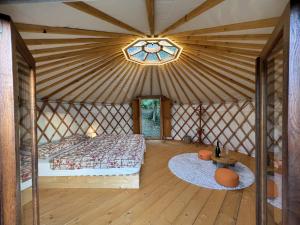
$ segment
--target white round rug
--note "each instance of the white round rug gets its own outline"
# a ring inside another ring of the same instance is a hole
[[[268,176],[268,179],[270,179],[274,181],[276,183],[279,193],[278,197],[274,198],[268,198],[268,203],[280,209],[282,209],[282,191],[281,193],[282,187],[282,175],[278,173],[275,173],[274,176]]]
[[[225,187],[221,185],[216,182],[214,176],[217,166],[210,161],[200,160],[197,153],[185,153],[183,154],[177,155],[170,159],[168,165],[172,173],[181,179],[188,182],[193,184],[199,186],[212,189],[225,190],[237,190],[245,188],[249,186],[254,183],[255,179],[253,172],[249,168],[243,164],[238,162],[234,167],[229,168],[233,170],[239,175],[240,182],[238,186],[234,188]]]

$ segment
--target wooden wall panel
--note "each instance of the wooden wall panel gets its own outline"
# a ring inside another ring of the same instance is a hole
[[[164,138],[169,137],[171,137],[172,125],[171,120],[172,122],[172,102],[171,100],[166,98],[162,98],[161,103],[161,107],[163,122],[163,135],[162,135]]]
[[[133,133],[136,134],[140,134],[140,112],[139,99],[136,99],[132,101],[132,110],[133,126]]]

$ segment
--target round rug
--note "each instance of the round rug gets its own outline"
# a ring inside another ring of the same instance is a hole
[[[281,192],[282,188],[282,175],[278,173],[275,173],[274,176],[268,176],[268,180],[269,179],[273,180],[276,184],[279,191],[279,193],[278,197],[274,198],[268,198],[267,202],[277,208],[282,209],[282,196]]]
[[[233,170],[239,175],[240,181],[238,186],[233,188],[225,187],[221,185],[216,182],[214,176],[217,166],[210,161],[200,160],[197,153],[186,153],[184,154],[177,155],[170,159],[168,165],[172,173],[181,179],[185,181],[201,187],[220,190],[237,190],[245,188],[249,186],[254,183],[255,179],[253,172],[246,166],[240,162],[236,163],[234,167],[229,168]]]

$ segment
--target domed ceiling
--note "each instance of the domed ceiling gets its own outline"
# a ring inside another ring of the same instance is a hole
[[[179,103],[220,102],[253,99],[255,95],[255,59],[260,53],[273,30],[288,1],[282,0],[121,0],[72,2],[68,1],[46,0],[39,1],[31,0],[31,3],[0,3],[0,12],[11,16],[37,63],[37,99],[82,102],[115,103],[129,102],[137,96],[164,95]]]

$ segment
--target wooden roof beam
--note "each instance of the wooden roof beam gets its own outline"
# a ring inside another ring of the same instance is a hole
[[[232,40],[239,41],[267,41],[271,36],[271,34],[241,34],[233,35],[235,34],[232,34],[228,35],[216,35],[190,36],[183,36],[177,37],[183,40],[193,40],[212,41],[234,41]]]
[[[186,58],[186,62],[184,57],[180,59],[182,60],[181,61],[180,65],[184,67],[184,70],[181,71],[187,70],[187,76],[190,74],[192,74],[194,78],[202,84],[204,84],[205,88],[207,89],[221,101],[224,102],[223,96],[221,96],[207,84],[208,83],[204,81],[208,81],[211,85],[215,86],[221,90],[223,90],[223,88],[219,86],[218,85],[216,82],[212,81],[213,80],[197,67],[197,69],[189,65],[187,65],[187,63],[191,63],[189,59],[187,59]],[[209,96],[206,90],[203,90],[202,92],[206,97],[210,101],[208,102],[213,103],[213,101]],[[224,91],[229,97],[233,97],[234,98],[233,96],[229,94]]]
[[[100,10],[89,5],[84,2],[78,1],[74,1],[76,2],[67,2],[63,3],[65,4],[80,11],[95,17],[102,20],[131,32],[135,33],[141,36],[144,36],[145,34],[137,29],[115,18],[107,14]]]
[[[225,0],[206,0],[205,2],[198,6],[193,10],[178,20],[174,23],[169,26],[161,32],[161,35],[165,35],[166,33],[171,31],[183,24],[200,15],[217,5],[224,1]]]
[[[136,39],[133,37],[128,37],[112,38],[106,37],[104,38],[63,38],[43,39],[26,39],[24,40],[26,44],[26,45],[30,46],[37,45],[41,45],[66,44],[70,44],[89,43],[128,43]]]
[[[82,91],[74,97],[73,97],[71,101],[76,101],[76,99],[80,97],[84,92],[90,89],[96,82],[97,79],[97,81],[104,76],[107,75],[107,70],[109,74],[113,67],[121,63],[122,61],[121,57],[118,57],[111,61],[115,62],[111,64],[107,64],[103,67],[99,69],[99,71],[92,76],[88,77],[86,80],[82,80],[82,82],[78,83],[77,82],[75,87],[74,87],[62,96],[59,100],[62,100],[76,91],[80,88],[85,87],[84,89],[83,91]],[[87,87],[87,84],[92,81],[92,86],[88,86]],[[104,75],[103,74],[104,72]]]
[[[46,48],[34,49],[29,52],[34,55],[43,54],[61,52],[65,52],[75,50],[89,49],[93,48],[102,47],[113,46],[120,45],[120,43],[92,43],[92,44],[74,45],[67,46],[57,47]]]
[[[126,61],[122,60],[124,61],[118,62],[116,63],[118,64],[113,64],[113,65],[106,74],[98,78],[91,87],[87,88],[89,89],[84,91],[87,92],[87,90],[89,94],[83,99],[83,102],[87,101],[88,99],[92,98],[93,94],[98,90],[105,90],[101,87],[110,79],[111,74],[115,74],[119,73],[122,70],[124,70],[127,64],[126,65]],[[77,96],[75,97],[78,97],[83,94],[83,92],[78,94],[81,94]],[[101,79],[101,83],[99,85],[98,83]],[[95,85],[97,86],[95,88],[91,88]]]
[[[250,97],[250,96],[241,91],[232,85],[233,83],[241,88],[246,90],[252,93],[255,93],[255,90],[251,88],[228,77],[226,77],[219,73],[213,69],[208,67],[198,60],[190,57],[189,55],[184,55],[187,56],[190,60],[191,58],[191,63],[200,68],[204,71],[209,74],[222,83],[227,86],[236,91],[236,92],[249,99]]]
[[[112,32],[89,30],[76,28],[62,27],[56,27],[40,25],[31,24],[19,23],[15,23],[16,27],[19,32],[40,33],[62,34],[73,35],[93,36],[110,37],[126,37],[135,36],[132,34],[128,34]]]
[[[106,52],[104,51],[111,50],[116,50],[119,48],[116,46],[103,46],[105,47],[100,47],[84,49],[83,50],[71,51],[60,53],[49,55],[37,57],[35,59],[36,62],[41,62],[54,60],[58,59],[71,57],[77,55],[83,55],[83,56],[98,52],[99,53]]]
[[[154,0],[146,0],[146,4],[148,20],[150,31],[150,33],[153,37],[155,30],[155,11],[154,11],[155,9]]]
[[[181,32],[168,35],[171,36],[182,36],[195,35],[199,35],[213,33],[225,32],[234,31],[238,31],[245,30],[262,28],[273,27],[278,23],[279,19],[279,17],[272,17],[274,18],[263,19],[251,21],[237,23],[219,26],[207,28],[198,29],[194,30]]]

